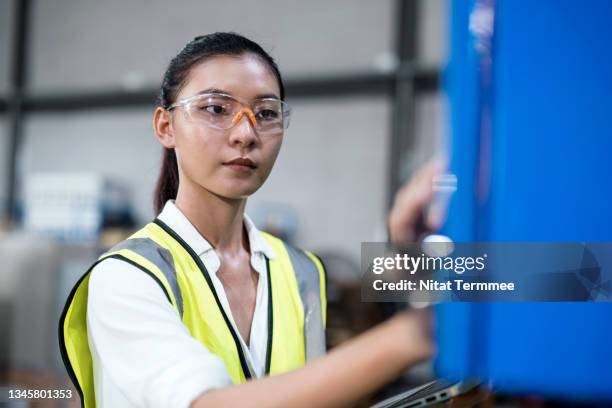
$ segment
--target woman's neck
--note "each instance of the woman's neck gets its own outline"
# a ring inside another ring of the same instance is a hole
[[[240,199],[228,199],[217,195],[199,186],[191,188],[180,184],[175,204],[204,238],[217,250],[227,253],[237,253],[244,249],[249,250],[246,235],[243,225],[243,221],[246,198]]]

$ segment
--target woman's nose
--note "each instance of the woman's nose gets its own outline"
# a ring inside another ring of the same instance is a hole
[[[254,115],[250,109],[243,109],[238,112],[232,121],[233,126],[230,131],[230,144],[240,144],[244,146],[249,146],[255,143],[257,139],[256,131],[255,130],[256,120]],[[242,120],[243,116],[247,120]]]

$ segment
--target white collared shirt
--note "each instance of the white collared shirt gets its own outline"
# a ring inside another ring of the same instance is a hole
[[[191,336],[161,289],[153,279],[134,266],[117,259],[108,259],[97,265],[90,275],[87,320],[89,343],[92,355],[97,406],[101,408],[164,407],[186,408],[202,393],[210,389],[231,385],[231,380],[222,360]],[[214,249],[172,202],[168,201],[158,217],[181,237],[201,259],[208,271],[223,308],[239,338],[248,365],[258,377],[264,375],[268,332],[268,288],[265,256],[273,260],[274,254],[248,216],[244,216],[251,252],[251,265],[259,275],[255,307],[250,334],[250,345],[246,345],[238,331],[222,284],[216,275],[221,262]]]

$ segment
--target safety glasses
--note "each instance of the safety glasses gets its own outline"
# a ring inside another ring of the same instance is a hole
[[[276,98],[267,98],[255,99],[248,105],[227,94],[217,93],[199,94],[186,98],[171,105],[166,110],[170,111],[178,107],[183,108],[190,122],[221,130],[227,130],[239,123],[242,117],[245,115],[256,131],[263,134],[274,133],[280,133],[289,126],[290,108],[287,103]]]

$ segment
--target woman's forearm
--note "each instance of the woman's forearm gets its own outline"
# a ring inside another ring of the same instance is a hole
[[[203,394],[192,404],[192,408],[199,408],[223,406],[308,407],[340,407],[351,403],[379,388],[397,376],[407,367],[429,357],[431,353],[431,347],[421,318],[413,314],[403,313],[335,349],[325,356],[311,362],[303,368],[288,373],[255,380],[221,389],[212,390]]]

